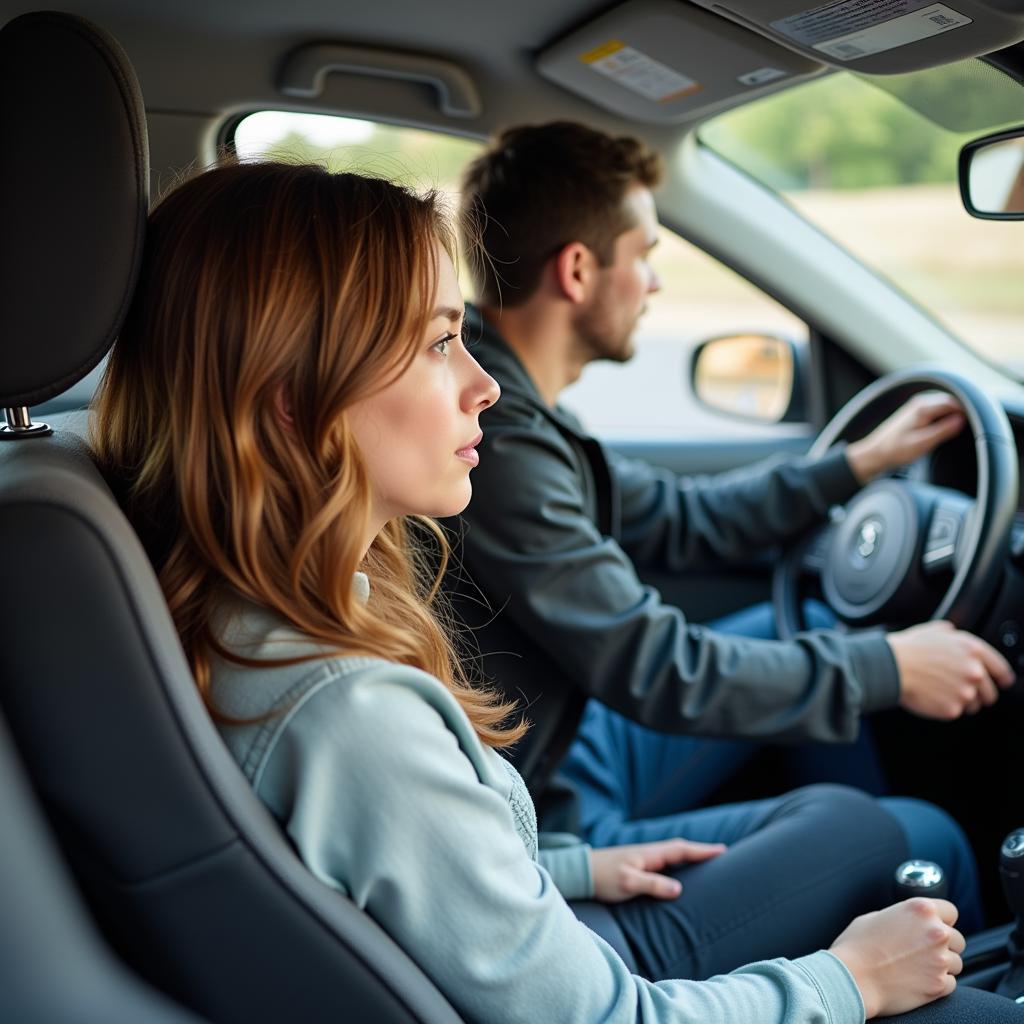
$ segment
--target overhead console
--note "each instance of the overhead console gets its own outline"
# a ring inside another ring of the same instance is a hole
[[[888,74],[903,73],[993,52],[1024,39],[1024,6],[1017,0],[897,0],[842,0],[821,5],[800,0],[692,0],[700,6],[762,34],[807,57],[866,74]]]

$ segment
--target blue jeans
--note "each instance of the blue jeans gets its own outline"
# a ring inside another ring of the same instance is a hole
[[[759,743],[664,734],[640,726],[592,700],[560,772],[579,794],[579,829],[585,841],[599,847],[675,837],[727,842],[763,827],[757,815],[746,812],[764,801],[697,810],[716,789],[739,772],[763,746]],[[919,800],[887,797],[880,802],[886,813],[897,821],[906,840],[909,856],[938,862],[948,874],[950,897],[960,909],[960,928],[968,934],[983,927],[977,872],[972,852],[963,831],[943,810]],[[849,745],[806,744],[791,751],[799,782],[840,782],[878,795],[886,790],[868,730],[862,728],[858,741]],[[712,624],[713,629],[769,639],[776,635],[769,605],[761,605]],[[809,604],[806,614],[813,629],[833,623],[826,609]],[[737,822],[747,822],[737,833]]]

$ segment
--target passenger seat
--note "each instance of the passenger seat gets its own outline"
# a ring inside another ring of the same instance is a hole
[[[132,294],[142,254],[148,183],[145,113],[132,69],[116,42],[81,18],[44,12],[21,16],[0,29],[0,138],[0,408],[7,410],[8,427],[0,429],[0,559],[5,575],[5,599],[0,619],[0,706],[44,811],[101,929],[125,962],[172,998],[213,1022],[347,1021],[380,1024],[458,1024],[459,1017],[426,976],[368,916],[306,871],[233,762],[202,707],[151,566],[79,436],[32,422],[30,407],[63,392],[95,367],[117,335]]]

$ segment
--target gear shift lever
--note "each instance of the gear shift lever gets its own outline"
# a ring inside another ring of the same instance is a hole
[[[999,994],[1018,1001],[1024,998],[1024,829],[1018,829],[1009,834],[1002,845],[1000,853],[1000,873],[1007,902],[1015,920],[1015,927],[1008,938],[1009,968],[997,987]]]

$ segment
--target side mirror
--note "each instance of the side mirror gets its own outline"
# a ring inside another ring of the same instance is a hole
[[[964,146],[959,156],[959,181],[962,200],[968,213],[976,218],[998,220],[1024,220],[1024,127],[994,134],[972,141]]]
[[[691,366],[691,387],[696,398],[705,406],[719,413],[764,423],[803,422],[808,418],[802,367],[805,348],[789,340],[769,335],[743,334],[712,338],[702,343],[694,350]]]

